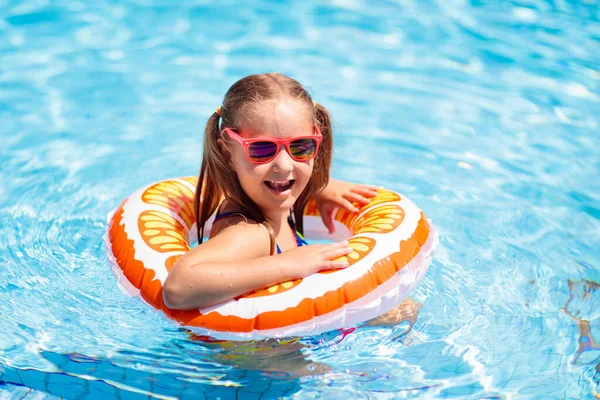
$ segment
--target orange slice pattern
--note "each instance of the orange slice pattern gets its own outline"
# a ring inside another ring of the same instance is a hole
[[[145,243],[156,252],[163,253],[174,251],[183,251],[185,252],[189,250],[189,246],[185,238],[186,231],[182,224],[171,216],[163,212],[151,210],[141,212],[138,218],[138,229]]]
[[[353,248],[353,251],[347,255],[337,258],[336,261],[347,261],[350,267],[364,258],[374,249],[376,242],[374,239],[365,237],[353,237],[348,240],[349,246]],[[322,271],[318,274],[327,274],[336,272],[336,270],[330,270],[328,271]]]
[[[354,237],[349,240],[349,247],[353,248],[352,252],[345,256],[338,258],[337,261],[347,261],[350,267],[351,266],[365,257],[374,249],[376,242],[374,239],[365,237]],[[333,272],[331,271],[327,271],[322,273]]]
[[[393,204],[378,207],[371,210],[360,219],[353,228],[354,234],[367,233],[389,233],[398,227],[404,219],[405,213],[403,209],[397,205]]]
[[[242,298],[251,298],[267,296],[277,293],[282,293],[286,291],[291,289],[299,284],[303,279],[296,279],[298,280],[289,281],[277,284],[267,288],[254,291],[236,298],[236,300]]]
[[[314,198],[311,198],[305,207],[304,214],[306,216],[319,216],[320,214],[318,208],[318,206]]]
[[[388,202],[396,202],[401,200],[401,198],[398,194],[385,190],[380,189],[375,197],[366,205],[361,207],[361,209],[366,209],[374,206],[380,204]]]
[[[155,184],[149,187],[142,195],[142,201],[145,203],[165,207],[169,209],[174,213],[180,216],[185,222],[189,230],[195,221],[195,217],[193,205],[194,193],[190,188],[178,181],[172,180],[167,180]]]
[[[358,217],[359,214],[357,213],[350,212],[345,209],[340,208],[334,218],[336,220],[340,222],[346,226],[347,228],[351,227]]]
[[[359,208],[361,211],[380,204],[390,202],[396,202],[401,200],[400,196],[392,192],[385,190],[378,190],[378,194],[367,204]],[[336,214],[335,219],[344,224],[345,226],[350,227],[354,224],[358,217],[358,214],[350,212],[344,209],[340,208]]]

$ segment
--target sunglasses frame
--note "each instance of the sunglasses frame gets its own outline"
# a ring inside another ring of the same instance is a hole
[[[286,150],[291,158],[295,161],[300,162],[308,161],[316,157],[318,153],[319,147],[323,137],[318,127],[314,124],[315,133],[317,134],[303,136],[299,136],[288,138],[274,138],[264,137],[252,139],[247,139],[243,138],[237,133],[229,128],[225,128],[221,131],[221,135],[226,134],[235,141],[239,143],[244,147],[246,156],[249,161],[254,164],[265,164],[270,162],[278,156],[282,146],[285,146]],[[316,141],[315,153],[309,158],[298,160],[292,154],[289,147],[291,143],[297,140],[301,140],[302,139],[311,139]],[[257,142],[271,142],[275,144],[277,148],[273,156],[269,159],[265,161],[257,161],[251,158],[249,152],[249,146]]]

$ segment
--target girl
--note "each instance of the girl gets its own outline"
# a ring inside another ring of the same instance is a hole
[[[165,304],[172,309],[195,309],[209,307],[243,294],[281,282],[301,278],[320,271],[347,267],[347,263],[334,260],[352,251],[347,242],[307,245],[302,236],[304,208],[310,198],[316,196],[325,225],[333,232],[333,212],[336,207],[343,207],[353,212],[359,211],[352,203],[365,204],[376,194],[376,188],[368,185],[356,185],[329,179],[332,148],[332,132],[329,114],[322,105],[314,103],[307,91],[295,80],[277,73],[246,76],[234,84],[227,92],[222,105],[210,118],[205,129],[204,152],[196,194],[196,219],[200,244],[178,260],[165,280],[163,293]],[[205,223],[216,210],[217,214],[208,242],[201,243]]]

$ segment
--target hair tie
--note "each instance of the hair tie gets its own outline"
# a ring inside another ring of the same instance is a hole
[[[316,107],[317,109],[318,103],[317,102],[313,100],[312,102],[315,109]]]
[[[221,116],[222,112],[222,106],[219,106],[215,111],[216,114],[220,116]]]

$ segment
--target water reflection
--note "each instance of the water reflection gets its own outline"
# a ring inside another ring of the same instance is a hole
[[[579,336],[577,340],[578,346],[574,356],[571,360],[572,364],[593,366],[595,364],[594,368],[588,370],[588,375],[591,374],[591,380],[596,386],[596,388],[600,387],[600,344],[596,342],[592,332],[591,324],[596,320],[600,320],[600,284],[592,281],[584,280],[574,282],[569,279],[568,283],[570,295],[562,311],[576,322],[579,332]],[[595,396],[600,399],[600,396],[596,391]]]

